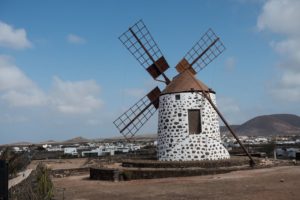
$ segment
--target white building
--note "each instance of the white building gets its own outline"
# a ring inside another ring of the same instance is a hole
[[[63,150],[62,145],[55,145],[57,146],[53,146],[46,149],[46,150],[51,152],[60,151],[64,151],[64,148]]]
[[[255,143],[260,144],[266,144],[270,141],[265,137],[258,137],[254,139]]]
[[[219,122],[217,114],[208,101],[200,91],[205,91],[210,97],[212,101],[216,104],[215,96],[215,92],[198,80],[187,70],[177,76],[176,76],[161,94],[159,98],[158,136],[158,156],[159,160],[168,161],[175,161],[210,160],[227,159],[230,157],[228,152],[221,142]]]
[[[99,156],[103,155],[103,152],[101,148],[96,148],[98,149],[94,149],[89,151],[82,151],[81,154],[82,157],[95,156]]]
[[[106,154],[107,156],[107,154],[113,156],[114,155],[117,148],[118,147],[111,145],[107,145],[109,146],[105,146],[101,148],[102,150],[102,155]]]
[[[127,148],[131,151],[136,151],[141,149],[141,146],[136,144],[128,144],[128,147]]]
[[[298,148],[277,148],[276,151],[276,155],[279,157],[292,158],[296,158],[296,153],[300,152],[300,149]]]
[[[78,155],[77,148],[73,147],[68,147],[64,148],[64,154],[73,155],[74,156]]]
[[[51,148],[53,146],[50,144],[44,144],[41,146],[45,149]]]
[[[16,146],[17,147],[12,147],[13,151],[16,152],[22,152],[22,149],[21,148]]]
[[[124,153],[128,153],[130,150],[130,148],[128,147],[117,147],[116,151]]]

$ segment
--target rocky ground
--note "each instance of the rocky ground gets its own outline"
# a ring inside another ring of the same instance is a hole
[[[174,200],[181,199],[218,199],[227,200],[254,199],[259,200],[300,199],[300,166],[284,166],[262,169],[249,170],[241,171],[237,171],[225,174],[212,175],[192,177],[172,178],[144,180],[139,180],[123,182],[90,181],[88,174],[84,175],[61,178],[52,178],[56,188],[55,199],[63,199],[63,194],[65,199],[83,200],[114,199],[130,200],[139,199],[170,199]]]

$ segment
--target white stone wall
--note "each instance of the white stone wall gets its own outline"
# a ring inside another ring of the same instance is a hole
[[[228,152],[221,143],[219,123],[217,114],[206,99],[201,94],[194,92],[184,92],[186,93],[166,94],[160,96],[159,101],[158,134],[158,159],[164,161],[179,161],[208,160],[227,159],[230,157]],[[189,134],[188,115],[188,109],[200,109],[202,132],[199,134]],[[215,104],[215,94],[210,93],[211,98]],[[180,100],[175,99],[175,95],[180,95]]]

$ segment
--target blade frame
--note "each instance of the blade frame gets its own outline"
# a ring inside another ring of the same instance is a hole
[[[164,79],[166,84],[170,84],[170,79],[166,76],[164,72],[169,68],[169,66],[157,44],[154,40],[152,36],[146,26],[141,19],[132,26],[119,37],[119,39],[123,44],[135,58],[142,66],[146,70],[147,70],[154,80],[157,80],[158,75],[162,75]],[[149,72],[149,68],[153,69],[150,71],[155,71],[160,72],[154,75]],[[157,61],[161,60],[165,61],[162,63]]]
[[[224,45],[220,39],[214,32],[210,27],[208,30],[196,43],[186,54],[182,60],[177,64],[176,68],[179,73],[187,69],[189,69],[195,74],[203,69],[221,54],[226,49]],[[185,62],[183,66],[181,61],[187,61],[188,65],[187,66]]]
[[[158,107],[158,102],[159,96],[161,92],[158,87],[154,88],[154,89],[132,106],[120,116],[113,122],[114,124],[120,132],[126,139],[131,138],[138,132],[149,119],[153,116],[155,112]]]

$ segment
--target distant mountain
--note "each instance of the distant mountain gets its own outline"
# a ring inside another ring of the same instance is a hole
[[[47,140],[45,141],[39,142],[39,144],[51,144],[60,143],[58,141],[52,140]]]
[[[271,115],[267,115],[259,116],[249,120],[246,122],[240,125],[234,125],[233,128],[236,132],[238,135],[259,136],[282,135],[300,135],[300,117],[296,115],[288,114],[275,114]],[[227,127],[221,127],[221,132],[226,133],[228,132],[226,128]]]
[[[77,137],[61,142],[64,143],[74,143],[72,144],[77,143],[86,143],[92,141],[86,138],[84,138],[80,136],[81,137]]]
[[[288,114],[275,114],[269,115],[258,116],[252,119],[251,119],[240,125],[231,125],[232,129],[235,130],[238,135],[257,136],[288,135],[300,135],[300,117],[296,115]],[[61,143],[61,144],[65,143],[72,144],[79,143],[96,142],[106,140],[113,140],[124,139],[123,136],[116,136],[118,137],[113,137],[105,139],[89,139],[82,137],[76,137],[68,140],[62,141],[58,141],[50,140],[42,142],[36,144],[54,144]],[[135,140],[146,140],[144,139],[152,140],[157,138],[157,134],[140,134],[142,135],[137,134],[135,137]],[[5,145],[13,146],[27,146],[33,143],[27,142],[18,142],[16,143],[8,144]],[[229,133],[226,127],[220,126],[221,133],[225,134]],[[0,145],[1,146],[6,146],[4,145]]]
[[[21,141],[23,142],[18,142],[9,144],[5,144],[1,145],[0,146],[28,146],[33,144],[33,143],[25,141]]]
[[[228,131],[228,130],[226,126],[220,126],[220,129],[221,133],[224,133]],[[230,125],[230,127],[234,130],[235,130],[241,125]]]

